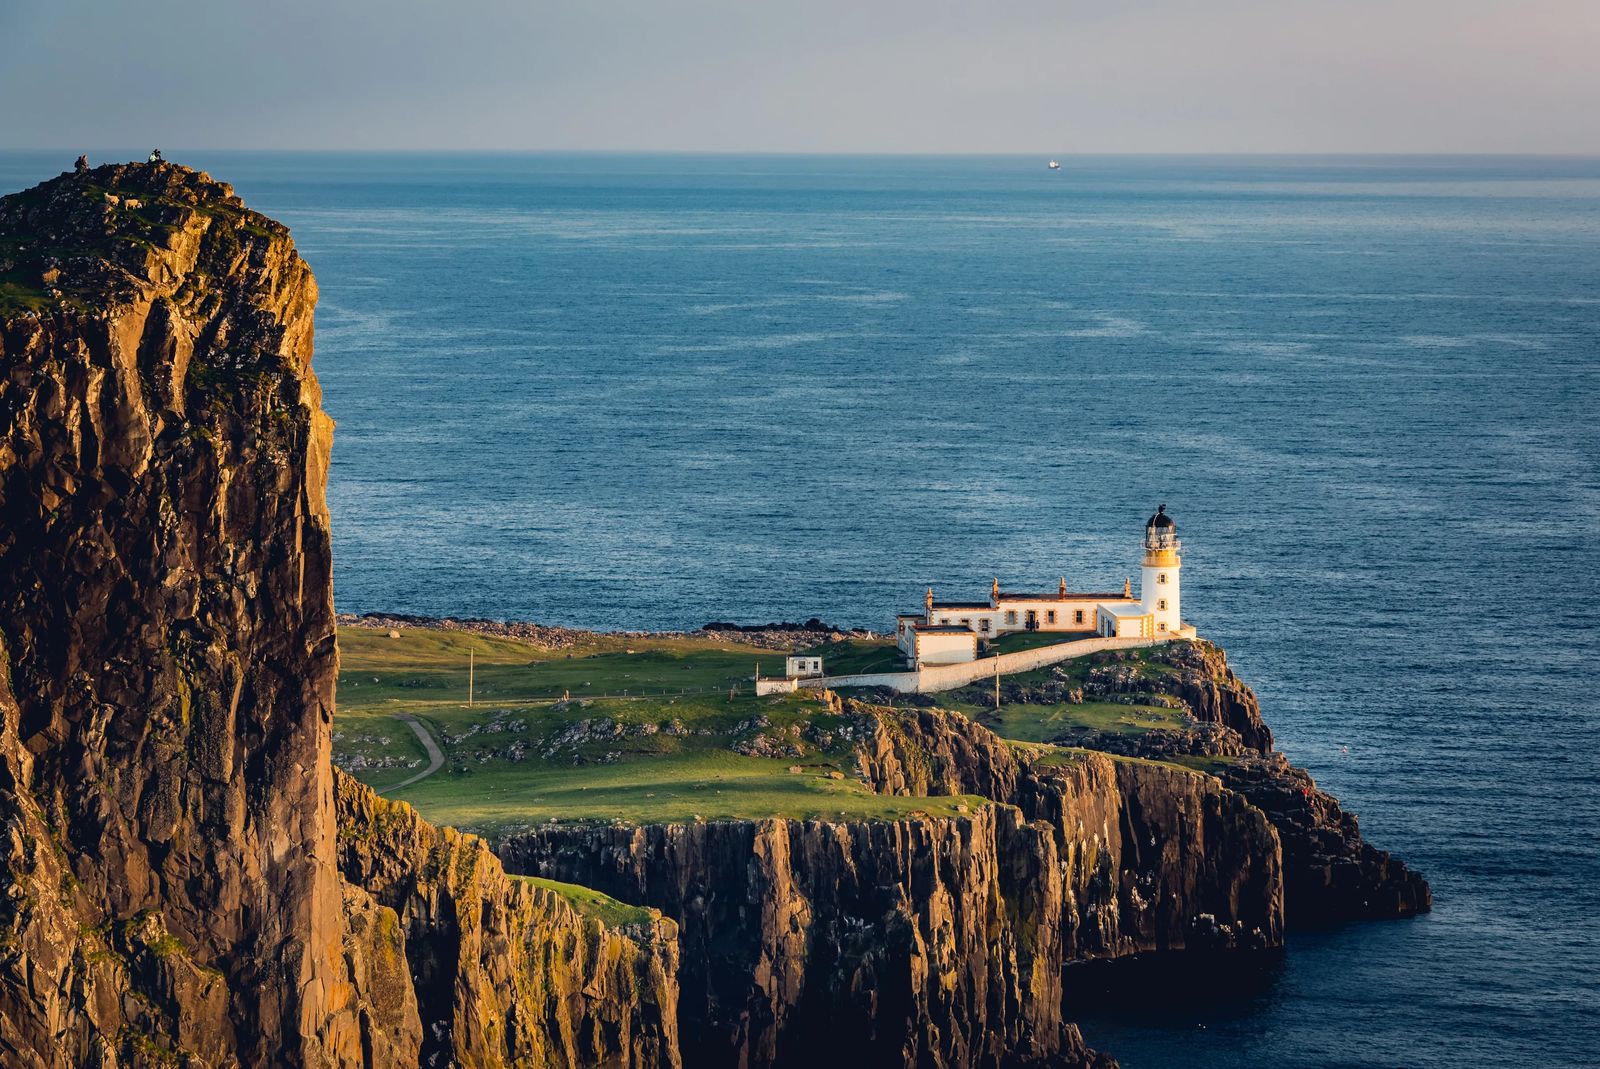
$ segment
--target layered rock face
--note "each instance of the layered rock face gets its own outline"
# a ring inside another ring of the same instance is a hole
[[[1263,753],[1272,751],[1273,737],[1261,714],[1259,703],[1254,693],[1232,670],[1222,649],[1209,642],[1198,641],[1171,645],[1164,650],[1173,666],[1179,670],[1172,689],[1200,722],[1223,726],[1237,733],[1246,747]]]
[[[335,663],[323,479],[331,430],[309,370],[316,285],[281,227],[246,211],[225,189],[177,167],[112,169],[57,181],[0,202],[2,253],[63,294],[52,314],[9,316],[0,327],[5,376],[0,388],[0,635],[10,686],[0,697],[0,739],[14,846],[1,878],[24,890],[5,926],[21,944],[6,963],[5,1011],[17,1037],[43,1053],[66,1036],[86,1059],[84,1044],[171,1040],[207,1060],[233,1051],[246,1060],[348,1061],[359,1056],[355,993],[342,960],[343,906],[334,860],[329,744]],[[65,938],[44,938],[45,917],[65,921]],[[143,936],[124,929],[139,916],[150,918]]]
[[[1096,674],[1095,683],[1103,691],[1140,701],[1175,695],[1198,721],[1181,730],[1155,730],[1140,734],[1079,729],[1065,732],[1053,741],[1135,757],[1157,759],[1190,756],[1229,757],[1213,767],[1224,784],[1262,812],[1273,825],[1282,845],[1286,923],[1292,928],[1319,927],[1348,920],[1404,917],[1431,910],[1431,892],[1426,880],[1398,859],[1364,841],[1355,817],[1344,811],[1332,796],[1318,790],[1311,776],[1275,751],[1254,693],[1232,671],[1221,648],[1202,642],[1170,644],[1151,654],[1172,673],[1154,676],[1112,666]],[[1016,701],[1062,701],[1059,684],[1055,693],[1018,695]],[[968,779],[947,776],[934,787],[959,791]],[[985,767],[946,756],[939,767]]]
[[[0,201],[0,620],[0,1059],[7,1066],[214,1065],[415,1065],[424,1049],[472,1065],[508,1065],[526,1049],[566,1052],[618,1065],[674,1065],[670,1004],[619,1007],[598,1039],[553,1036],[570,1014],[554,1007],[514,1024],[522,1040],[495,1045],[432,1024],[479,1007],[525,1006],[498,991],[542,976],[556,992],[606,972],[590,960],[576,968],[529,945],[528,926],[546,923],[596,952],[671,965],[655,936],[631,948],[525,893],[495,890],[498,867],[477,848],[456,844],[483,893],[508,919],[491,933],[477,918],[418,908],[372,865],[358,870],[370,891],[340,878],[329,745],[336,664],[324,482],[331,431],[310,366],[315,282],[281,226],[246,209],[227,187],[179,166],[130,164],[66,176]],[[407,957],[439,962],[429,980],[454,988],[454,1008],[414,986]],[[394,840],[372,831],[369,854],[417,849],[426,835],[414,825]]]
[[[1283,931],[1282,873],[1277,836],[1264,814],[1211,778],[1153,762],[1123,760],[1088,752],[1062,764],[1036,761],[961,715],[934,710],[901,711],[876,709],[858,754],[862,775],[882,794],[978,794],[1017,806],[1029,819],[1046,823],[1054,832],[1067,884],[1064,950],[1067,961],[1159,950],[1196,949],[1251,949],[1279,945]]]
[[[1308,773],[1289,764],[1282,754],[1274,753],[1237,762],[1220,771],[1224,783],[1266,814],[1278,831],[1284,857],[1286,920],[1295,929],[1323,927],[1351,920],[1373,920],[1412,916],[1432,909],[1431,889],[1425,879],[1396,858],[1364,841],[1355,815],[1345,812],[1334,797],[1318,789]]]
[[[1264,815],[1210,777],[1091,753],[1063,767],[1036,766],[988,731],[956,714],[871,708],[850,703],[844,714],[856,718],[861,774],[880,793],[923,795],[978,794],[1015,804],[981,806],[968,816],[884,822],[770,820],[631,827],[552,827],[513,837],[498,852],[509,868],[595,886],[626,901],[648,903],[681,922],[681,1015],[686,1065],[755,1067],[805,1066],[843,1050],[870,1052],[868,1064],[955,1067],[1089,1063],[1095,1058],[1063,1017],[1062,967],[1069,962],[1158,950],[1260,948],[1282,942],[1282,884],[1277,837]]]
[[[487,845],[474,836],[431,826],[405,804],[386,801],[348,775],[336,773],[340,866],[347,879],[397,915],[405,939],[423,1036],[420,1052],[423,1065],[658,1066],[677,1066],[677,925],[658,916],[620,931],[579,915],[554,892],[507,875]]]
[[[651,903],[680,922],[682,955],[680,1016],[685,1064],[700,1067],[808,1066],[847,1056],[854,1065],[931,1067],[1069,1066],[1110,1064],[1084,1047],[1076,1028],[1062,1023],[1060,982],[1065,885],[1053,833],[1009,807],[985,806],[964,817],[860,822],[773,820],[620,827],[559,827],[515,838],[499,849],[509,868],[588,883],[627,901]]]

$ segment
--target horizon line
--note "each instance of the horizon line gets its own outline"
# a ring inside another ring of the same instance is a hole
[[[1175,150],[1083,151],[1054,154],[1029,150],[983,151],[932,151],[683,149],[456,147],[364,147],[360,148],[225,146],[201,147],[180,145],[174,149],[163,149],[164,154],[216,152],[270,154],[384,155],[661,156],[816,158],[838,157],[912,159],[951,159],[1054,158],[1058,159],[1135,158],[1489,158],[1600,159],[1600,151],[1491,151],[1443,150],[1411,151],[1381,150]],[[0,153],[54,154],[115,153],[130,149],[129,145],[86,150],[81,146],[0,146]],[[131,149],[137,158],[146,155],[149,149]]]

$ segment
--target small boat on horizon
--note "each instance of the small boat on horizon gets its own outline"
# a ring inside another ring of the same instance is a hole
[[[1048,162],[1048,169],[1053,170],[1059,170],[1061,166],[1059,162],[1053,159]]]

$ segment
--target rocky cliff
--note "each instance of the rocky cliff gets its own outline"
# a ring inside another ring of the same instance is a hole
[[[397,915],[412,985],[401,997],[415,1000],[422,1031],[421,1064],[471,1068],[503,1065],[578,1066],[678,1066],[677,1018],[677,925],[657,914],[620,927],[583,917],[553,891],[507,875],[489,848],[477,837],[431,826],[406,805],[385,800],[352,778],[336,772],[340,868],[348,882]]]
[[[1431,910],[1431,892],[1426,880],[1398,859],[1364,841],[1355,817],[1345,812],[1331,795],[1318,790],[1311,776],[1274,750],[1255,695],[1232,671],[1222,650],[1209,642],[1176,643],[1136,655],[1115,652],[1099,655],[1085,685],[1075,688],[1064,678],[1029,684],[1007,683],[1008,701],[1039,704],[1090,699],[1176,703],[1191,716],[1187,727],[1134,732],[1077,728],[1064,730],[1051,741],[1136,758],[1160,760],[1191,757],[1222,757],[1206,766],[1228,787],[1265,815],[1277,832],[1282,847],[1286,923],[1292,928],[1318,927],[1349,920],[1404,917]],[[961,743],[954,754],[935,754],[935,769],[968,769],[966,774],[944,772],[917,785],[940,791],[982,790],[977,784],[992,781],[992,760]],[[1159,671],[1139,671],[1126,657],[1147,658]],[[1009,791],[1013,783],[1003,776],[992,783],[995,790]],[[894,775],[893,757],[885,774]]]
[[[669,929],[613,933],[506,879],[482,848],[372,804],[351,808],[370,819],[340,856],[328,739],[336,668],[324,482],[331,432],[310,367],[316,286],[283,227],[246,209],[228,187],[179,166],[106,166],[0,200],[0,636],[0,1060],[7,1066],[215,1065],[366,1066],[418,1064],[507,1065],[531,1052],[553,1064],[675,1065]],[[437,862],[451,870],[402,887],[394,872]]]
[[[1163,764],[1086,752],[1065,758],[1010,745],[959,714],[935,710],[872,709],[857,753],[862,776],[881,794],[977,794],[1018,806],[1029,819],[1045,822],[1054,832],[1068,885],[1065,951],[1068,960],[1183,948],[1246,949],[1279,945],[1283,930],[1282,874],[1277,836],[1265,815],[1212,777]]]
[[[736,821],[637,827],[551,827],[513,837],[498,850],[509,868],[595,886],[626,901],[647,903],[680,920],[683,970],[680,1015],[687,1065],[765,1067],[806,1065],[840,1050],[871,1051],[871,1064],[951,1067],[1081,1063],[1094,1060],[1063,1016],[1062,968],[1067,962],[1161,950],[1261,948],[1282,942],[1282,884],[1277,837],[1264,815],[1211,777],[1151,763],[1087,754],[1065,765],[1039,764],[960,715],[931,710],[907,712],[848,703],[862,776],[877,792],[897,794],[980,794],[1009,804],[984,805],[966,816],[886,822]]]
[[[1322,927],[1350,920],[1372,920],[1411,916],[1432,910],[1431,888],[1423,876],[1363,839],[1355,815],[1345,812],[1334,797],[1318,789],[1308,773],[1289,764],[1282,754],[1274,753],[1233,762],[1219,769],[1222,781],[1265,814],[1277,830],[1282,846],[1285,876],[1286,922],[1295,929]]]
[[[1109,1064],[1085,1049],[1076,1029],[1063,1023],[1060,982],[1065,886],[1053,834],[1010,807],[984,806],[962,817],[858,822],[779,820],[555,828],[512,839],[499,850],[510,868],[582,881],[628,901],[649,902],[680,921],[682,959],[680,1016],[685,1064],[702,1067],[806,1066],[848,1056],[850,1064],[930,1068]]]

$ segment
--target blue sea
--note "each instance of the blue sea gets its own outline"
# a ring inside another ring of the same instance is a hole
[[[931,585],[941,597],[982,596],[996,574],[1007,589],[1106,588],[1137,572],[1140,525],[1164,501],[1184,537],[1184,614],[1229,651],[1289,756],[1360,815],[1367,835],[1426,872],[1437,894],[1432,916],[1292,937],[1286,954],[1249,979],[1207,978],[1082,1019],[1088,1038],[1134,1068],[1585,1066],[1600,1062],[1600,475],[1600,160],[1577,158],[1068,158],[1058,173],[1032,158],[167,154],[232,182],[251,205],[289,223],[321,286],[316,365],[338,427],[330,486],[338,608],[507,617],[600,628],[665,628],[810,617],[885,629]],[[27,186],[69,165],[73,155],[0,154],[4,188]]]

